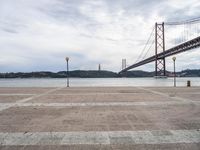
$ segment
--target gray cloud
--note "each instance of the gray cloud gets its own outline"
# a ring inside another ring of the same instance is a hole
[[[34,0],[0,0],[0,49],[1,53],[0,60],[0,72],[15,71],[35,71],[44,70],[57,71],[65,69],[65,56],[70,56],[70,69],[97,69],[98,63],[102,64],[103,69],[118,71],[121,67],[121,58],[127,58],[128,65],[134,63],[141,51],[156,21],[170,21],[185,20],[196,17],[200,14],[200,2],[196,0],[187,1],[177,0],[162,1],[158,0],[73,0],[40,0],[39,2]],[[180,69],[192,67],[192,62],[196,64],[200,57],[199,53],[192,53],[188,55],[180,55],[184,59],[193,58],[189,64],[182,59]],[[173,45],[173,41],[170,36],[174,33],[173,29],[168,29],[169,36],[167,45]],[[154,70],[151,64],[140,68],[147,70]],[[153,47],[147,55],[152,55],[154,52]],[[171,62],[169,62],[168,68],[171,69]]]

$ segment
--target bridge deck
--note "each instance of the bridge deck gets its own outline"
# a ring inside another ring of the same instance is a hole
[[[0,149],[6,150],[11,149],[23,149],[27,150],[34,149],[86,149],[84,150],[93,149],[153,149],[199,149],[200,145],[200,87],[190,88],[166,88],[162,87],[158,88],[148,87],[143,88],[139,87],[98,87],[94,88],[0,88]]]
[[[169,49],[164,52],[160,53],[156,56],[155,55],[141,61],[126,68],[119,72],[120,73],[124,72],[129,70],[146,64],[154,61],[158,59],[161,59],[167,57],[183,52],[196,48],[200,47],[200,36],[198,37],[193,39],[178,45]]]

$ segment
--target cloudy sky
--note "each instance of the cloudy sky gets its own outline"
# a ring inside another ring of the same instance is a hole
[[[102,69],[106,70],[119,71],[121,68],[121,59],[126,57],[128,65],[134,63],[140,54],[151,32],[155,22],[170,21],[180,21],[198,17],[200,16],[200,0],[0,0],[0,72],[39,71],[56,71],[65,70],[65,56],[70,57],[70,70],[88,69],[96,70],[99,63],[102,65]],[[177,66],[179,70],[190,68],[200,68],[200,49],[196,49],[188,52],[177,55]],[[137,68],[142,70],[153,71],[154,67],[154,63]],[[167,69],[172,70],[171,58],[167,58]],[[173,43],[165,43],[169,46]],[[154,53],[153,50],[149,53]]]

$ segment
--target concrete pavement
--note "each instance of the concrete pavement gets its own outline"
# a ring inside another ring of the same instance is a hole
[[[180,87],[175,88],[167,87],[96,87],[66,88],[0,88],[0,149],[91,149],[200,149],[200,87],[192,87],[190,88]]]

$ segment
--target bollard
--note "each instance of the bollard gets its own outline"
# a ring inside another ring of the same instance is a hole
[[[187,82],[187,87],[190,87],[191,85],[191,83],[189,79]]]

